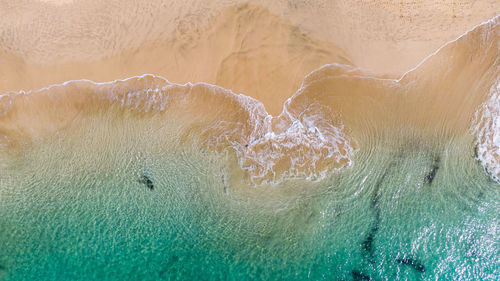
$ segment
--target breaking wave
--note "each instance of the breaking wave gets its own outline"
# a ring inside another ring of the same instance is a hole
[[[478,139],[477,157],[497,181],[500,173],[499,158],[499,103],[499,47],[500,29],[497,17],[476,27],[459,38],[445,45],[399,79],[367,76],[360,69],[346,65],[334,64],[325,65],[306,76],[300,89],[285,102],[282,113],[277,116],[270,116],[260,101],[217,86],[205,83],[174,84],[156,75],[146,75],[104,83],[97,83],[87,80],[70,81],[35,91],[10,92],[0,96],[0,139],[4,146],[14,149],[50,136],[59,131],[77,128],[85,122],[85,117],[106,113],[116,116],[126,115],[147,122],[152,119],[175,125],[170,134],[164,135],[165,142],[194,146],[217,153],[234,153],[240,166],[247,174],[249,181],[254,184],[275,183],[288,179],[322,180],[331,171],[351,166],[356,149],[369,150],[373,143],[381,140],[393,144],[409,143],[408,138],[423,142],[435,140],[441,141],[466,135],[474,118],[477,124],[473,130]],[[488,97],[488,102],[481,107],[480,113],[474,113]]]
[[[473,130],[477,137],[477,142],[475,150],[475,156],[483,165],[485,169],[494,180],[500,181],[500,80],[496,84],[491,87],[489,100],[483,104],[477,113],[474,125]]]
[[[4,143],[13,147],[26,140],[33,142],[38,138],[48,136],[60,129],[80,125],[75,118],[81,114],[90,114],[116,107],[135,113],[137,118],[147,119],[154,115],[163,115],[162,118],[177,119],[182,128],[183,133],[176,132],[171,135],[180,135],[179,141],[200,145],[204,149],[219,153],[233,151],[237,156],[241,168],[248,172],[249,179],[253,184],[276,183],[286,178],[303,178],[317,180],[324,178],[329,169],[345,167],[351,164],[351,158],[354,150],[340,120],[334,123],[327,122],[320,105],[311,105],[305,110],[297,114],[286,112],[275,118],[269,115],[262,104],[256,100],[213,85],[202,83],[180,85],[171,83],[164,78],[152,75],[144,75],[123,80],[106,83],[97,83],[85,80],[68,82],[32,92],[13,92],[2,95],[0,100],[3,115],[0,127],[0,133],[6,139]]]

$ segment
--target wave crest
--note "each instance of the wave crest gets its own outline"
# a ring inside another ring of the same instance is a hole
[[[170,83],[164,78],[152,75],[143,76],[105,83],[97,83],[85,80],[68,82],[37,91],[10,93],[1,96],[5,105],[5,115],[0,118],[0,135],[5,135],[12,142],[34,142],[58,130],[81,126],[74,117],[97,112],[111,112],[115,110],[133,113],[134,117],[148,122],[150,115],[156,115],[166,121],[179,123],[182,132],[177,131],[166,137],[175,138],[179,136],[179,143],[200,145],[204,149],[216,152],[224,152],[233,151],[236,155],[241,168],[247,172],[250,182],[254,184],[273,183],[292,178],[302,178],[312,180],[318,180],[324,178],[329,170],[349,166],[354,150],[339,117],[332,123],[332,114],[327,107],[317,104],[310,104],[301,112],[292,114],[285,110],[280,116],[273,117],[267,113],[262,103],[252,98],[234,93],[220,87],[204,83],[188,84],[181,85]]]
[[[500,80],[490,88],[490,99],[484,103],[477,112],[473,128],[473,132],[477,135],[476,144],[476,157],[482,164],[485,169],[495,181],[500,182]]]

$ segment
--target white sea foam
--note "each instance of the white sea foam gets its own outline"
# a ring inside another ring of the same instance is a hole
[[[147,112],[151,110],[162,111],[166,109],[169,100],[186,98],[193,93],[193,88],[201,86],[208,90],[206,94],[224,97],[224,103],[216,106],[224,106],[236,103],[247,119],[226,120],[224,115],[201,131],[204,146],[212,148],[224,146],[223,151],[232,150],[236,153],[241,168],[248,172],[251,182],[255,184],[270,183],[277,183],[286,179],[299,178],[311,180],[321,180],[333,169],[338,169],[351,165],[354,150],[351,144],[352,140],[345,134],[343,126],[339,119],[335,124],[330,123],[332,113],[324,106],[316,104],[309,105],[307,109],[295,116],[288,112],[286,108],[279,116],[274,117],[267,113],[263,104],[256,99],[207,83],[187,83],[183,85],[171,83],[161,77],[158,84],[155,76],[149,75],[138,78],[151,81],[144,84],[144,89],[134,90],[124,94],[126,84],[114,84],[108,97],[133,110]],[[172,94],[169,90],[176,87],[184,88],[183,95]],[[272,122],[281,124],[273,129]]]
[[[480,108],[476,113],[476,117],[474,121],[473,130],[477,137],[476,150],[476,157],[482,164],[486,171],[490,174],[492,178],[498,182],[500,182],[500,78],[490,89],[490,97]]]
[[[12,92],[0,95],[0,117],[8,112],[12,106],[12,94],[30,94],[50,90],[55,87],[64,87],[70,84],[89,83],[103,90],[102,97],[131,110],[150,113],[167,111],[171,104],[192,94],[193,87],[201,86],[211,90],[205,94],[212,95],[224,95],[230,102],[239,104],[246,118],[235,120],[221,118],[202,130],[201,134],[209,136],[203,143],[211,147],[223,146],[236,152],[240,166],[249,173],[251,180],[255,183],[275,183],[288,178],[303,178],[311,180],[318,180],[324,178],[329,170],[341,168],[351,165],[354,152],[352,141],[345,132],[341,119],[332,123],[331,113],[321,105],[311,104],[302,112],[292,114],[286,109],[292,100],[303,92],[301,88],[285,102],[283,111],[279,116],[273,117],[267,113],[262,103],[250,97],[235,93],[217,86],[205,83],[187,83],[183,85],[168,82],[165,78],[148,74],[102,83],[98,83],[87,80],[73,80],[34,91]],[[474,131],[477,136],[477,156],[488,172],[498,181],[500,176],[500,82],[491,88],[491,96],[488,102],[483,105],[477,114]],[[468,31],[456,39],[448,42],[426,57],[416,66],[405,73],[398,79],[381,78],[368,75],[356,74],[359,69],[348,65],[334,64],[326,65],[308,74],[304,81],[326,68],[341,69],[337,75],[348,72],[353,77],[389,81],[398,83],[447,46],[457,41],[472,31]],[[472,30],[484,25],[497,23],[499,15],[476,26]],[[173,88],[185,88],[184,95],[171,94]],[[132,87],[126,82],[130,80],[141,80]],[[226,105],[218,103],[215,107]],[[306,82],[302,87],[308,87]]]
[[[331,114],[325,106],[314,104],[309,105],[306,110],[297,115],[293,115],[285,109],[279,116],[274,117],[267,113],[262,103],[248,96],[235,93],[210,84],[219,93],[224,93],[228,98],[236,100],[245,110],[248,116],[248,120],[240,120],[236,122],[221,120],[203,130],[202,135],[211,136],[203,142],[210,148],[222,144],[236,153],[241,168],[248,172],[250,181],[255,184],[275,184],[287,179],[304,179],[316,181],[325,178],[329,171],[340,169],[351,165],[355,149],[351,146],[352,141],[345,132],[344,127],[339,120],[332,125],[331,120]]]
[[[152,114],[162,112],[168,112],[169,108],[184,109],[180,112],[188,112],[199,103],[204,103],[205,99],[219,104],[214,104],[213,116],[201,115],[209,123],[196,134],[200,134],[201,145],[210,148],[217,152],[224,151],[235,151],[240,165],[248,174],[251,182],[255,184],[270,183],[277,183],[286,179],[297,178],[312,180],[319,180],[325,177],[330,170],[350,166],[354,150],[351,146],[351,141],[344,131],[342,123],[338,120],[330,124],[332,115],[323,105],[309,105],[303,112],[293,115],[285,109],[280,116],[274,117],[267,113],[263,104],[256,99],[207,83],[174,84],[162,77],[147,74],[122,80],[100,83],[83,79],[70,81],[33,91],[10,92],[0,96],[0,109],[5,115],[12,106],[13,97],[17,95],[36,95],[53,91],[72,96],[63,89],[67,86],[70,92],[79,87],[93,89],[95,94],[91,97],[105,100],[133,111]],[[238,113],[228,116],[217,111],[228,108]],[[70,98],[63,103],[73,102]],[[273,128],[272,123],[280,125]]]
[[[0,117],[8,113],[12,105],[12,98],[9,96],[11,95],[3,94],[5,95],[0,95]]]
[[[324,106],[318,105],[311,105],[297,116],[293,116],[285,109],[281,116],[273,117],[267,113],[263,104],[257,100],[247,96],[235,93],[215,85],[204,83],[178,85],[167,82],[162,77],[160,82],[166,82],[168,85],[158,86],[153,76],[145,76],[138,79],[152,79],[152,83],[146,83],[144,89],[129,91],[121,85],[113,85],[108,97],[131,109],[142,112],[157,111],[163,111],[167,109],[168,101],[189,98],[185,95],[193,95],[193,88],[202,87],[208,90],[205,94],[223,97],[224,103],[216,105],[222,107],[237,104],[237,109],[247,118],[228,119],[224,116],[220,116],[218,120],[204,128],[200,132],[203,145],[210,148],[223,147],[222,151],[233,150],[236,154],[241,168],[248,172],[250,180],[253,184],[272,183],[278,183],[285,179],[300,178],[311,180],[319,180],[324,178],[329,170],[342,168],[351,165],[351,158],[354,151],[349,138],[344,132],[344,128],[340,121],[332,124],[326,119]],[[183,88],[182,95],[170,93],[169,89],[175,87]],[[282,125],[277,129],[273,129],[272,122],[277,121]]]
[[[251,181],[255,183],[278,183],[285,179],[300,178],[314,181],[323,179],[329,171],[343,168],[352,164],[351,158],[354,152],[350,139],[345,133],[342,124],[329,124],[319,112],[310,111],[304,112],[297,118],[286,120],[286,128],[277,132],[271,129],[271,118],[261,119],[254,123],[258,125],[253,132],[254,136],[261,135],[255,138],[253,136],[247,144],[239,143],[232,143],[231,147],[236,151],[241,167],[249,173]]]

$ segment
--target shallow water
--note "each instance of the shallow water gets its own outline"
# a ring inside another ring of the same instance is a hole
[[[291,180],[278,185],[248,186],[229,185],[228,166],[238,164],[229,156],[208,154],[176,145],[159,152],[154,144],[155,133],[144,124],[144,129],[123,129],[122,140],[117,143],[108,136],[117,123],[104,119],[89,124],[99,124],[100,128],[85,127],[72,136],[56,135],[16,156],[2,155],[3,172],[1,176],[0,205],[0,259],[3,280],[163,280],[369,280],[495,280],[498,276],[499,193],[498,184],[490,179],[475,158],[470,137],[433,145],[423,141],[383,143],[356,154],[353,166],[318,182]],[[91,132],[96,138],[85,138]],[[130,131],[141,133],[131,137]]]
[[[144,75],[103,83],[86,80],[69,81],[38,90],[0,94],[0,280],[497,280],[499,276],[500,194],[499,84],[500,78],[500,24],[497,16],[442,47],[399,79],[371,76],[353,66],[335,63],[325,65],[307,75],[298,91],[285,101],[280,115],[270,115],[262,102],[208,83],[174,84],[157,75]]]

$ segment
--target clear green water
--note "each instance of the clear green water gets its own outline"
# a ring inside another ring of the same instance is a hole
[[[356,154],[353,167],[332,175],[322,182],[290,181],[278,186],[261,186],[249,193],[238,191],[227,185],[224,173],[232,162],[196,151],[186,151],[179,146],[159,152],[145,144],[147,140],[124,139],[119,145],[95,149],[99,141],[84,140],[78,146],[62,137],[36,146],[18,155],[2,155],[0,182],[0,280],[15,280],[370,280],[499,280],[499,232],[500,196],[498,183],[492,182],[472,156],[471,139],[457,140],[437,147],[426,144],[400,145],[375,145]],[[144,174],[151,180],[152,191],[143,179]],[[429,180],[434,166],[434,177]],[[290,190],[279,194],[279,189]]]

